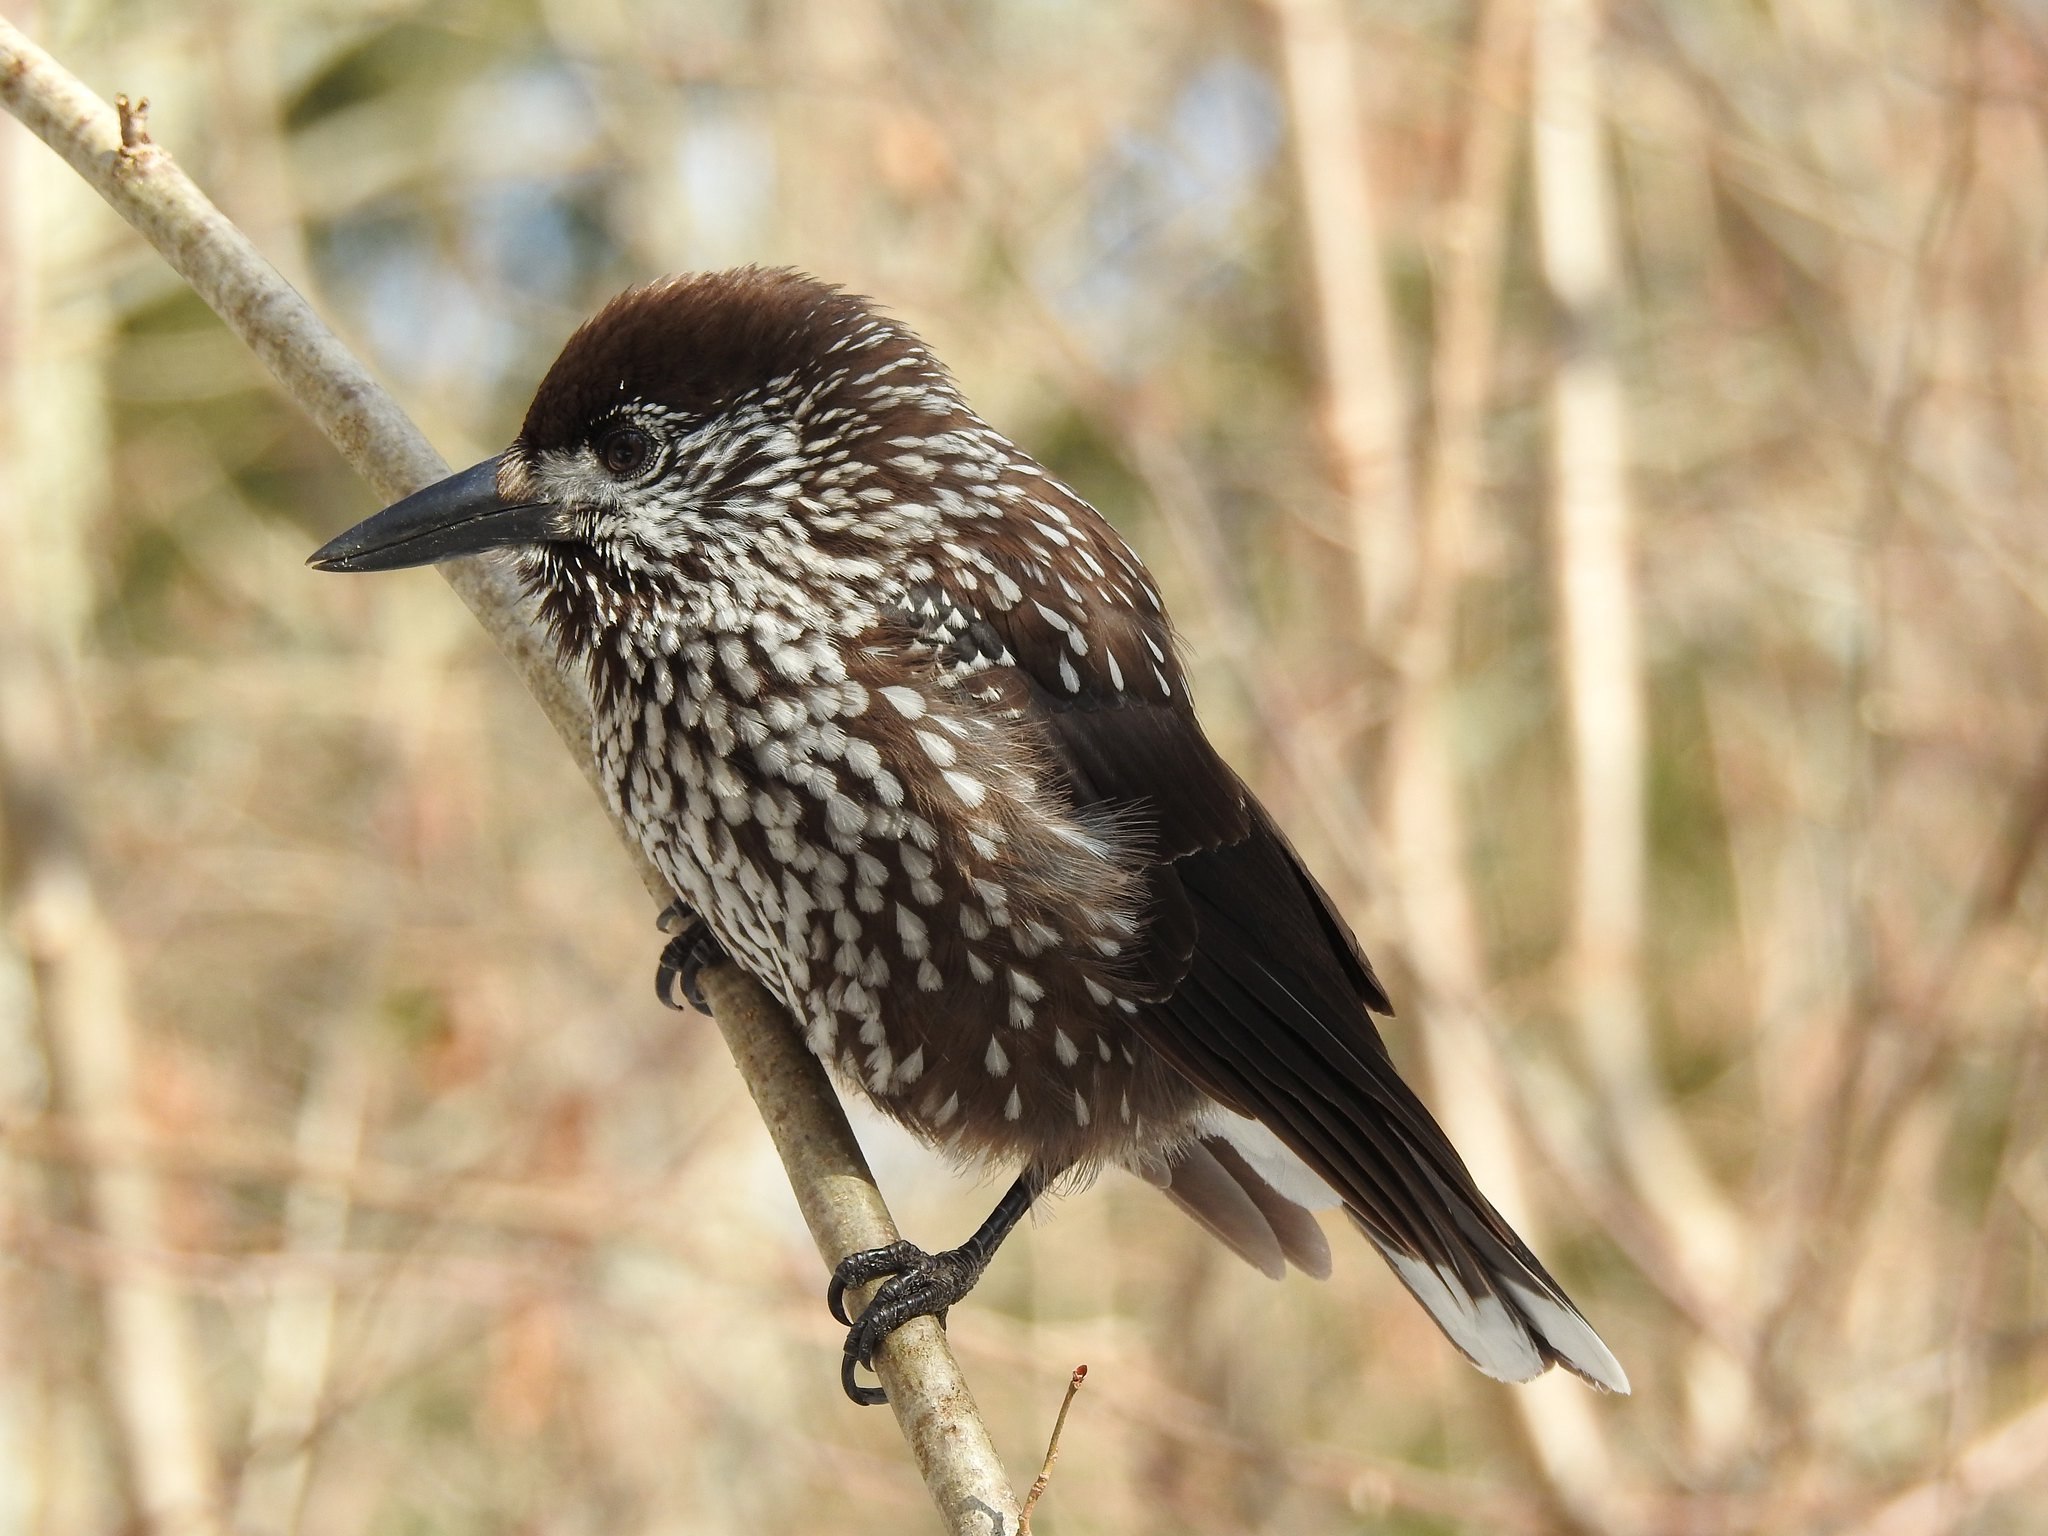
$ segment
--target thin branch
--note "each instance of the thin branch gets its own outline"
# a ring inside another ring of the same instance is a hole
[[[368,372],[246,238],[144,134],[125,147],[117,114],[12,26],[0,20],[0,101],[59,154],[147,239],[250,348],[380,495],[394,499],[445,475],[446,465]],[[703,977],[721,1031],[776,1144],[820,1253],[829,1264],[848,1253],[893,1241],[897,1233],[821,1065],[758,983],[726,966]],[[932,1497],[953,1531],[1001,1535],[1015,1529],[1017,1503],[940,1327],[926,1318],[893,1334],[878,1359],[879,1374]],[[448,581],[495,640],[593,784],[597,784],[584,691],[562,668],[508,567],[473,559],[442,569]],[[620,833],[651,892],[664,903],[669,893],[630,836]]]
[[[1060,1442],[1071,1406],[1087,1375],[1088,1367],[1081,1363],[1072,1373],[1053,1427],[1040,1471],[1025,1496],[1021,1510],[1018,1536],[1031,1536],[1031,1521],[1037,1505],[1047,1489],[1058,1457]]]

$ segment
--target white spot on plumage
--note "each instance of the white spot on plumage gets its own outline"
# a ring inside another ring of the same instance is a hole
[[[1071,1067],[1077,1064],[1080,1054],[1079,1049],[1063,1029],[1055,1028],[1053,1035],[1053,1042],[1056,1054],[1063,1065]]]
[[[1006,1120],[1014,1122],[1020,1119],[1022,1109],[1019,1089],[1013,1088],[1006,1102],[1004,1110],[1004,1116]]]
[[[922,918],[907,906],[898,903],[896,907],[896,923],[902,948],[906,957],[913,959],[923,959],[929,954],[929,938],[927,926]]]
[[[1071,694],[1078,694],[1081,687],[1081,680],[1072,662],[1066,655],[1061,654],[1058,669],[1063,687]]]
[[[873,1044],[867,1059],[867,1080],[870,1091],[882,1094],[888,1090],[895,1074],[895,1065],[893,1054],[884,1041]]]
[[[1017,930],[1016,940],[1019,950],[1028,957],[1035,956],[1058,945],[1060,936],[1057,930],[1040,921],[1033,919],[1022,923]]]
[[[970,950],[966,952],[967,965],[976,982],[986,984],[992,981],[995,973],[993,967],[977,952]]]
[[[952,767],[957,760],[957,750],[944,736],[930,730],[918,729],[913,733],[915,739],[935,765],[943,769]]]
[[[718,653],[729,683],[735,693],[743,699],[751,699],[759,693],[762,681],[749,656],[744,642],[737,635],[726,635],[719,638]]]
[[[915,720],[921,718],[925,712],[925,704],[921,695],[914,689],[900,685],[891,685],[882,688],[880,692],[886,701],[906,720]]]
[[[853,839],[858,837],[866,826],[866,814],[862,807],[849,797],[835,790],[827,797],[825,812],[827,824],[837,843],[841,839]]]
[[[943,773],[944,781],[957,797],[970,809],[980,807],[987,795],[987,787],[981,780],[963,772],[949,770]]]
[[[1083,976],[1084,987],[1091,1000],[1099,1007],[1109,1007],[1114,998],[1109,991],[1091,976]]]
[[[1010,1060],[999,1039],[991,1034],[984,1059],[985,1069],[990,1076],[1000,1078],[1009,1072]]]

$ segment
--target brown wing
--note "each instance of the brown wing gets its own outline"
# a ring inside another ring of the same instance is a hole
[[[1123,578],[1077,584],[1022,556],[1002,565],[1022,597],[999,607],[982,594],[946,593],[979,637],[964,665],[1002,674],[1002,691],[1016,697],[1020,678],[1054,746],[1057,771],[1078,806],[1111,806],[1139,833],[1151,899],[1134,971],[1148,1000],[1133,1024],[1159,1054],[1221,1104],[1263,1123],[1340,1196],[1350,1214],[1459,1347],[1490,1373],[1521,1380],[1557,1359],[1598,1385],[1626,1388],[1618,1366],[1542,1267],[1477,1188],[1451,1143],[1396,1071],[1370,1016],[1392,1009],[1358,941],[1263,808],[1200,731],[1155,592],[1120,542],[1087,508],[1075,508],[1065,532],[1094,541],[1095,564]]]

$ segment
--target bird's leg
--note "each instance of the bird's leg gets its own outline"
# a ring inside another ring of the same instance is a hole
[[[916,1317],[936,1316],[943,1325],[947,1309],[975,1286],[1000,1245],[1055,1176],[1042,1170],[1028,1170],[1017,1178],[973,1235],[957,1248],[930,1254],[905,1240],[849,1255],[835,1267],[826,1298],[833,1316],[849,1328],[842,1361],[842,1386],[855,1404],[869,1407],[887,1401],[882,1389],[858,1385],[855,1367],[872,1368],[872,1354],[889,1334]],[[889,1277],[877,1290],[855,1321],[845,1310],[845,1291],[883,1276]]]
[[[656,925],[671,936],[658,961],[655,988],[658,999],[668,1007],[681,1010],[686,1002],[702,1013],[709,1013],[698,978],[706,967],[722,963],[729,958],[702,918],[680,899],[662,911]]]

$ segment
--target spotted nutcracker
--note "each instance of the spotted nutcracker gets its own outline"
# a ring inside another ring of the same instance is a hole
[[[1397,1073],[1371,1019],[1389,1000],[1347,924],[1260,803],[1203,736],[1157,588],[1138,557],[1094,509],[973,412],[924,343],[864,300],[793,272],[753,269],[664,280],[623,293],[573,335],[542,383],[511,448],[372,517],[312,556],[325,571],[383,571],[511,547],[565,661],[588,673],[596,753],[613,808],[678,894],[657,985],[671,1003],[706,963],[729,956],[780,1000],[812,1049],[881,1110],[945,1151],[1021,1170],[988,1221],[960,1248],[928,1254],[904,1242],[846,1258],[828,1296],[847,1333],[842,1381],[858,1403],[882,1398],[854,1378],[891,1329],[962,1298],[1031,1203],[1051,1186],[1116,1164],[1149,1181],[1261,1271],[1328,1274],[1331,1253],[1312,1210],[1339,1204],[1457,1347],[1486,1374],[1519,1382],[1560,1363],[1600,1389],[1629,1390],[1615,1357],[1481,1192],[1432,1116]],[[845,1289],[887,1276],[857,1321],[845,1315]]]

